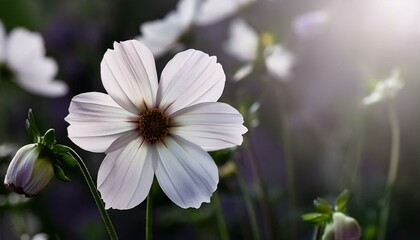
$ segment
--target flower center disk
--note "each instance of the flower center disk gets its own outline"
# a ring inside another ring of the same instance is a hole
[[[147,142],[154,143],[163,139],[169,132],[169,118],[159,109],[155,108],[150,110],[149,110],[140,115],[139,122],[139,130],[141,134]]]

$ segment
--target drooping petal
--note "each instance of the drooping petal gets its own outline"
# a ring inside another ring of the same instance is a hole
[[[90,92],[77,95],[71,101],[69,109],[69,114],[65,119],[70,125],[68,129],[69,138],[80,147],[88,151],[97,152],[105,152],[114,141],[127,132],[134,131],[137,127],[137,116],[120,107],[109,95],[96,92]]]
[[[47,82],[43,80],[37,81],[27,81],[30,80],[27,75],[18,75],[18,84],[24,89],[28,92],[38,95],[44,96],[47,97],[57,97],[64,96],[68,91],[68,86],[65,82],[57,80]]]
[[[170,116],[172,123],[174,126],[171,130],[171,134],[175,134],[180,136],[185,139],[198,145],[207,151],[218,150],[231,147],[242,144],[243,139],[242,135],[247,132],[247,128],[243,126],[243,116],[235,109],[228,104],[217,102],[212,103],[203,103],[191,106],[176,112]]]
[[[295,62],[295,58],[293,54],[280,45],[278,44],[267,47],[265,53],[266,54],[265,61],[266,66],[269,74],[276,79],[280,81],[288,81],[290,77],[292,68]]]
[[[145,199],[148,194],[153,181],[154,174],[150,148],[141,138],[137,138],[126,146],[108,154],[106,156],[99,169],[97,182],[98,188],[105,203],[105,208],[122,209],[129,209],[134,207],[141,203]]]
[[[180,0],[177,5],[177,9],[169,13],[162,19],[152,21],[143,23],[140,27],[140,29],[142,36],[136,38],[148,47],[149,47],[155,57],[159,57],[175,47],[178,46],[177,41],[189,28],[193,20],[196,13],[198,2],[197,0]]]
[[[109,49],[106,52],[101,63],[101,76],[104,87],[110,96],[122,107],[128,111],[137,114],[145,109],[145,107],[154,107],[158,83],[156,72],[155,63],[152,53],[149,49],[137,40],[130,40],[118,43],[115,41],[113,50]]]
[[[242,19],[238,18],[238,19],[233,20],[229,27],[228,34],[228,39],[223,45],[225,52],[243,61],[254,61],[256,57],[258,45],[258,36],[257,32]]]
[[[6,51],[6,57],[9,67],[14,71],[18,72],[23,71],[45,55],[45,51],[44,42],[42,36],[38,33],[31,32],[23,28],[16,28],[11,31],[8,38]]]
[[[197,50],[191,49],[177,54],[165,67],[162,73],[157,96],[157,101],[159,108],[164,109],[170,114],[182,108],[195,104],[203,102],[214,102],[219,99],[223,91],[226,78],[222,66],[218,63],[215,56],[210,57],[209,55]]]
[[[198,146],[179,137],[172,137],[164,139],[164,143],[157,143],[156,145],[159,158],[156,170],[156,176],[160,186],[165,193],[174,203],[183,208],[199,208],[203,202],[209,202],[212,194],[217,189],[218,179],[218,169],[210,155]]]
[[[207,0],[202,3],[196,18],[196,25],[203,26],[212,24],[222,20],[234,14],[246,5],[256,1],[257,0]]]

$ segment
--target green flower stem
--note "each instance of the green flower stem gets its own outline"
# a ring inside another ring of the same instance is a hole
[[[251,145],[251,131],[249,131],[248,136],[248,138],[244,138],[244,144],[248,150],[249,155],[251,160],[252,169],[254,169],[255,175],[255,180],[257,184],[259,193],[260,198],[261,196],[261,200],[260,202],[265,222],[266,231],[268,240],[269,239],[274,239],[273,236],[273,227],[270,206],[268,195],[267,191],[263,183],[263,181],[261,175],[261,171],[260,167],[258,163],[257,156],[252,143]]]
[[[287,103],[286,94],[282,88],[277,88],[276,94],[279,102],[283,106],[279,108],[281,124],[281,138],[283,146],[284,156],[286,164],[287,194],[288,196],[289,222],[288,226],[289,230],[289,239],[297,239],[296,234],[296,228],[297,230],[296,221],[297,212],[296,209],[296,203],[295,180],[295,169],[293,157],[292,152],[291,139],[291,135],[289,121],[287,113],[286,104]]]
[[[312,238],[312,240],[321,240],[322,227],[320,226],[315,226]]]
[[[245,179],[239,170],[236,173],[237,178],[239,186],[242,192],[246,206],[249,217],[251,228],[253,234],[254,240],[259,240],[261,239],[260,235],[261,236],[257,221],[255,212],[250,194],[248,190],[248,187],[245,181]]]
[[[213,193],[213,197],[212,204],[216,212],[217,221],[220,234],[220,239],[223,240],[229,240],[229,235],[228,230],[225,219],[223,214],[223,210],[221,206],[220,199],[217,191]]]
[[[152,238],[152,192],[150,191],[147,198],[146,213],[146,240],[151,240]]]
[[[112,240],[117,240],[118,238],[114,228],[107,212],[105,209],[104,205],[98,192],[90,174],[85,164],[80,156],[72,149],[71,150],[71,154],[74,155],[78,163],[84,177],[88,185],[90,191],[93,197],[101,215],[106,226],[109,235]]]
[[[385,195],[379,218],[379,227],[378,240],[384,240],[386,235],[387,223],[389,215],[390,205],[393,190],[396,180],[398,169],[399,162],[400,142],[400,129],[399,124],[398,117],[393,107],[390,101],[388,108],[389,119],[391,132],[391,141],[390,160],[390,164],[389,169],[385,191]]]

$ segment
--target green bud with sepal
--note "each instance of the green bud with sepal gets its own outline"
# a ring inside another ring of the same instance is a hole
[[[34,142],[26,145],[19,149],[9,165],[4,182],[5,187],[13,191],[26,196],[31,197],[38,194],[46,188],[53,178],[54,176],[63,181],[67,182],[71,180],[66,174],[64,170],[65,167],[74,167],[78,165],[77,160],[71,155],[72,149],[66,146],[56,143],[55,133],[55,129],[49,129],[42,137],[36,125],[34,116],[32,110],[29,110],[26,122],[26,128],[28,133]]]

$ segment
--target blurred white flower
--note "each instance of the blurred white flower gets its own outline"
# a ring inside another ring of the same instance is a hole
[[[268,33],[264,33],[259,37],[258,33],[242,19],[234,19],[229,27],[228,38],[223,46],[226,52],[240,60],[246,62],[246,64],[236,72],[233,78],[234,80],[238,81],[250,74],[253,71],[254,63],[257,59],[258,55],[259,47],[262,46],[265,65],[268,73],[277,80],[286,81],[289,79],[292,66],[294,65],[295,59],[294,55],[279,44],[275,44],[272,36]]]
[[[106,52],[101,63],[101,72],[102,82],[108,94],[93,92],[78,95],[73,98],[69,108],[69,114],[65,120],[70,123],[68,130],[69,138],[75,143],[86,150],[94,152],[103,152],[107,154],[99,169],[98,178],[98,188],[105,203],[106,208],[125,209],[133,208],[142,202],[148,194],[155,174],[161,188],[174,203],[183,208],[193,207],[198,208],[204,202],[208,202],[218,183],[218,168],[207,151],[217,150],[240,145],[243,140],[242,136],[247,130],[243,125],[243,118],[239,112],[228,104],[217,102],[223,92],[225,81],[225,75],[221,65],[216,62],[216,57],[211,57],[203,52],[191,49],[177,54],[165,67],[158,82],[154,59],[150,50],[138,41],[132,40],[114,44],[114,49]]]
[[[14,79],[22,88],[31,93],[48,97],[57,97],[65,95],[68,91],[67,85],[61,81],[54,81],[54,77],[57,73],[58,69],[57,64],[53,59],[45,56],[45,50],[43,38],[39,33],[31,32],[23,28],[16,28],[12,30],[8,36],[7,36],[2,22],[0,22],[0,67],[3,63],[8,70],[12,72]]]
[[[392,73],[387,79],[376,82],[372,93],[363,99],[363,104],[368,105],[389,99],[391,99],[395,97],[398,92],[399,91],[404,87],[404,83],[400,78],[400,72],[398,69],[394,69]]]
[[[357,240],[361,238],[361,229],[358,223],[355,219],[344,214],[340,212],[333,212],[333,221],[326,226],[323,236],[322,235],[322,240]]]
[[[155,57],[159,57],[171,50],[184,47],[178,41],[180,37],[185,34],[187,30],[191,27],[198,8],[199,0],[180,0],[178,3],[177,8],[169,13],[162,19],[143,23],[140,28],[142,35],[136,38],[148,47],[152,52]]]
[[[42,153],[42,147],[35,143],[26,145],[19,149],[9,165],[4,181],[4,185],[9,189],[20,194],[25,194],[25,196],[30,197],[39,193],[47,186],[54,176],[53,162],[48,155]]]
[[[1,144],[0,147],[0,158],[10,156],[18,150],[18,147],[16,145],[7,143],[5,144]]]
[[[328,11],[324,10],[314,10],[316,11],[312,11],[304,13],[299,15],[294,18],[292,24],[292,28],[297,36],[301,38],[305,38],[313,34],[319,30],[323,26],[328,22],[330,21],[330,14]]]
[[[183,44],[179,42],[180,38],[190,30],[195,25],[200,26],[212,24],[232,15],[246,5],[256,1],[257,0],[179,0],[176,9],[170,12],[162,19],[146,22],[140,26],[141,36],[136,37],[152,51],[153,55],[157,58],[170,51],[176,51],[184,48]]]
[[[209,25],[222,20],[233,15],[237,12],[242,8],[256,1],[257,0],[206,0],[200,5],[197,16],[195,20],[196,24],[199,26]]]

